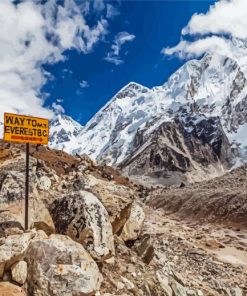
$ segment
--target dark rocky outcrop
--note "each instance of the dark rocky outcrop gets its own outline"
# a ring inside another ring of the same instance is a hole
[[[229,142],[224,132],[218,117],[206,118],[202,115],[199,117],[177,117],[175,121],[169,122],[163,122],[152,131],[151,135],[146,133],[145,128],[138,131],[135,137],[133,151],[118,167],[126,173],[143,183],[147,180],[153,179],[154,184],[180,184],[178,183],[189,181],[192,174],[197,177],[197,181],[202,180],[209,177],[213,170],[217,170],[220,175],[220,171],[230,167],[233,156]]]

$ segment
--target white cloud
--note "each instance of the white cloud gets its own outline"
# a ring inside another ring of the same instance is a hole
[[[62,71],[65,73],[72,74],[73,73],[70,69],[64,68]]]
[[[112,51],[106,54],[108,55],[104,58],[107,61],[116,65],[119,65],[123,63],[124,62],[120,57],[120,53],[122,46],[124,43],[133,41],[136,37],[135,35],[129,33],[124,31],[125,32],[120,32],[116,35],[113,43],[111,47]]]
[[[89,87],[89,83],[87,81],[83,80],[80,82],[80,87],[83,88],[88,88]]]
[[[211,52],[216,52],[232,57],[231,41],[215,36],[210,36],[212,37],[208,37],[194,41],[195,42],[190,42],[183,40],[180,41],[179,44],[174,47],[170,48],[165,48],[161,51],[166,55],[176,55],[180,58],[182,59],[189,58],[198,57],[205,53],[206,52],[210,53]]]
[[[100,12],[104,10],[105,9],[105,5],[104,0],[94,0],[93,3],[93,7],[95,11]]]
[[[112,63],[116,65],[117,66],[124,63],[124,62],[120,57],[112,55],[112,53],[107,53],[107,56],[103,59],[106,61],[110,63]]]
[[[209,10],[206,14],[194,14],[191,19],[187,26],[183,29],[182,33],[183,35],[188,34],[192,35],[196,34],[200,34],[202,35],[210,33],[217,34],[225,34],[230,35],[234,37],[243,39],[247,38],[247,0],[222,0],[211,6]]]
[[[14,112],[51,118],[53,115],[52,107],[57,109],[56,104],[50,108],[43,108],[45,96],[41,94],[40,90],[49,77],[49,73],[45,72],[42,66],[47,63],[52,64],[65,59],[63,53],[69,49],[75,49],[83,53],[89,53],[93,48],[93,46],[107,34],[107,21],[103,19],[99,20],[95,26],[91,27],[86,23],[82,6],[76,4],[75,0],[64,0],[63,5],[56,0],[48,0],[40,4],[41,1],[22,1],[18,4],[14,4],[12,0],[1,0],[0,3],[0,109],[0,120],[2,117],[3,112]]]
[[[65,110],[62,105],[55,102],[52,103],[52,108],[55,114],[60,114],[65,113]],[[57,101],[58,103],[58,100]]]
[[[183,36],[179,44],[171,48],[164,48],[161,52],[167,55],[177,55],[182,58],[190,58],[194,56],[199,56],[206,52],[216,52],[227,55],[231,57],[235,57],[236,53],[234,49],[232,41],[236,38],[242,39],[247,39],[247,0],[221,0],[212,5],[207,13],[203,14],[194,14],[186,27],[181,32]],[[187,34],[195,38],[195,41],[186,41]]]
[[[107,11],[106,14],[106,18],[111,19],[113,19],[120,14],[120,13],[119,9],[111,4],[108,3],[106,7]]]

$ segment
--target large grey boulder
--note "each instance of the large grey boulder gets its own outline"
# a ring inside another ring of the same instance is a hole
[[[99,261],[104,260],[114,255],[114,243],[112,230],[109,215],[104,207],[97,197],[91,193],[86,191],[79,191],[79,192],[71,194],[60,199],[55,200],[51,208],[51,212],[56,229],[58,233],[67,235],[84,246],[91,255],[91,256]]]
[[[37,240],[30,244],[26,253],[25,259],[28,264],[28,291],[30,295],[49,296],[61,295],[66,296],[79,296],[94,295],[99,288],[102,280],[102,276],[97,265],[81,244],[75,242],[67,236],[59,235],[52,235],[47,239]]]

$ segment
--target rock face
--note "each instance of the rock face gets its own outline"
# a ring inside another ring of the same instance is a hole
[[[216,176],[222,174],[232,161],[233,155],[231,151],[230,144],[223,130],[219,118],[207,118],[202,115],[198,123],[198,116],[190,117],[187,116],[184,120],[176,118],[174,122],[166,122],[162,123],[150,133],[150,123],[138,131],[134,139],[133,150],[125,160],[118,165],[126,174],[131,176],[142,183],[146,181],[151,184],[161,184],[165,185],[178,184],[189,181],[199,181],[205,179],[207,175]]]
[[[72,239],[81,243],[96,260],[103,260],[114,255],[114,246],[112,228],[109,216],[106,210],[99,200],[92,193],[85,191],[79,191],[78,193],[67,195],[64,197],[53,202],[51,211],[53,219],[55,223],[57,233],[65,234],[71,237]]]
[[[68,237],[59,235],[52,235],[47,239],[34,241],[29,247],[26,253],[25,258],[28,264],[28,287],[30,295],[52,296],[59,295],[69,296],[92,295],[99,289],[102,277],[96,264],[91,257],[80,244],[75,242]]]

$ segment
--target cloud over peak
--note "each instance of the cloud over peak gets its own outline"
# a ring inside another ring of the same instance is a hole
[[[211,8],[209,10],[206,14],[194,14],[186,27],[182,30],[182,34],[185,35],[187,34],[192,35],[198,34],[203,35],[212,33],[213,34],[226,34],[232,37],[244,39],[247,38],[247,29],[246,31],[247,23],[247,4],[246,0],[222,0],[209,7]]]
[[[244,40],[247,39],[247,0],[221,0],[210,6],[209,11],[204,14],[194,14],[185,28],[181,31],[182,36],[180,42],[176,46],[169,48],[163,48],[162,51],[165,55],[177,55],[181,58],[190,58],[194,56],[197,57],[206,52],[215,52],[237,58],[236,57],[236,53],[234,52],[232,40],[236,39],[240,39]],[[193,41],[188,41],[187,36],[192,37]]]

